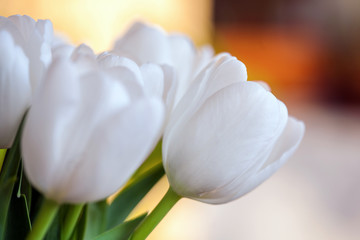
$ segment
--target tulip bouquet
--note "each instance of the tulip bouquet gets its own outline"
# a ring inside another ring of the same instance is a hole
[[[75,46],[55,36],[50,20],[35,20],[27,16],[0,17],[0,239],[145,239],[177,201],[184,197],[211,204],[222,204],[236,199],[251,191],[278,170],[296,149],[304,135],[304,124],[288,115],[286,106],[273,95],[265,83],[248,81],[245,65],[227,52],[215,55],[211,47],[196,48],[190,39],[185,36],[165,33],[160,28],[142,23],[135,23],[116,43],[113,49],[97,55],[86,45]],[[165,173],[170,185],[169,190],[153,211],[132,219],[128,218],[129,214]]]

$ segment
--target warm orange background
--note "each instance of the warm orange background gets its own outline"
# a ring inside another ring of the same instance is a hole
[[[99,1],[95,0],[0,0],[0,15],[7,16],[14,14],[25,14],[37,19],[50,19],[53,23],[56,30],[68,36],[77,43],[81,43],[85,42],[92,46],[96,51],[103,51],[109,49],[112,45],[115,37],[119,36],[134,19],[141,19],[160,24],[169,31],[180,31],[190,35],[199,43],[204,43],[209,41],[211,24],[211,2],[207,0],[199,0],[195,1],[187,0],[133,0],[129,1],[119,0],[103,0]]]

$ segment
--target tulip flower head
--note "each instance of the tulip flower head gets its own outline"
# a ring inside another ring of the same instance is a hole
[[[93,68],[89,62],[81,65],[81,61],[86,61],[92,58],[91,53],[86,60],[77,53],[79,58],[75,61],[68,58],[61,58],[54,61],[47,72],[44,82],[34,100],[26,120],[22,141],[22,152],[25,171],[32,184],[48,198],[60,203],[73,203],[90,202],[105,198],[120,188],[140,165],[157,142],[163,121],[163,104],[157,98],[147,97],[137,83],[136,76],[129,67],[121,67],[110,69]]]
[[[7,31],[0,30],[0,148],[9,148],[12,144],[18,128],[26,109],[30,106],[31,98],[31,87],[29,79],[29,62],[22,49],[22,48],[16,45],[10,33]]]
[[[41,80],[43,73],[51,60],[51,52],[50,47],[52,36],[52,25],[50,21],[46,20],[42,20],[36,21],[27,16],[14,15],[7,18],[0,16],[0,148],[11,148],[13,141],[17,130],[25,112],[31,104],[32,95]]]
[[[223,54],[216,57],[199,75],[176,107],[170,119],[164,134],[163,143],[163,161],[165,170],[172,188],[178,195],[209,203],[217,204],[229,202],[238,198],[252,190],[275,172],[296,149],[304,133],[304,124],[287,115],[287,107],[271,93],[258,83],[246,81],[246,70],[243,64],[235,58],[228,55]]]
[[[168,118],[170,114],[174,107],[175,101],[175,96],[177,88],[177,83],[175,73],[173,68],[167,65],[161,65],[153,63],[147,63],[143,64],[139,67],[135,62],[128,58],[122,57],[109,52],[105,52],[97,56],[97,62],[101,68],[105,69],[113,67],[117,67],[126,66],[132,69],[133,73],[138,77],[135,78],[139,80],[138,84],[142,86],[146,95],[154,97],[161,99],[165,106],[165,111],[166,115],[165,123]]]
[[[53,30],[52,23],[48,20],[40,20],[36,21],[28,16],[14,15],[7,18],[3,17],[0,17],[0,29],[3,29],[7,31],[11,34],[13,38],[15,43],[22,49],[29,60],[29,70],[31,86],[33,91],[36,89],[44,73],[51,62],[52,58],[51,50],[51,46],[53,38]]]
[[[169,66],[173,69],[176,81],[177,81],[176,85],[175,96],[174,102],[177,103],[187,89],[191,82],[204,66],[210,61],[213,54],[213,50],[211,47],[207,46],[197,49],[193,43],[188,37],[181,34],[168,34],[158,26],[149,25],[141,22],[135,22],[124,35],[116,41],[113,51],[114,53],[131,59],[140,65],[148,63],[152,63]]]

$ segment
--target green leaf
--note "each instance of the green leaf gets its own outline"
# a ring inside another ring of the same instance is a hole
[[[44,238],[44,240],[59,240],[61,239],[62,225],[63,227],[65,217],[68,210],[69,209],[69,205],[65,204],[63,205],[61,205],[61,206],[58,213],[53,220]]]
[[[107,210],[109,205],[107,204],[106,200],[102,200],[102,201],[87,204],[84,210],[84,213],[80,220],[79,227],[83,229],[83,233],[76,233],[79,235],[83,237],[79,238],[80,239],[91,239],[96,236],[105,231],[106,229],[106,218]]]
[[[54,218],[52,223],[51,224],[51,225],[47,231],[46,236],[45,234],[44,240],[60,240],[61,238],[61,218],[60,214],[57,214],[55,218]]]
[[[28,210],[30,209],[31,205],[32,191],[32,187],[30,183],[25,175],[23,168],[23,164],[21,161],[21,168],[19,174],[19,184],[17,193],[17,197],[20,198],[22,194],[25,197],[27,206],[28,206]],[[27,213],[29,216],[29,211]]]
[[[3,165],[3,164],[7,149],[0,149],[0,173]]]
[[[26,196],[23,194],[18,197],[14,194],[9,207],[9,212],[6,224],[5,239],[25,239],[28,233],[31,229],[31,225],[28,213],[29,212],[29,208],[28,208]]]
[[[136,228],[142,221],[146,216],[147,215],[146,213],[132,220],[127,221],[103,233],[95,237],[94,240],[128,240],[131,235]]]
[[[133,180],[140,176],[144,173],[148,171],[148,170],[162,162],[162,140],[160,140],[153,151],[150,155],[145,161],[137,170],[133,175],[131,179],[132,180]]]
[[[8,215],[6,223],[5,239],[25,239],[26,236],[31,229],[30,212],[29,213],[30,205],[29,199],[31,199],[31,193],[32,189],[30,185],[25,176],[23,178],[23,169],[20,167],[18,175],[19,175],[19,180],[16,185],[17,189],[17,195],[14,190],[11,200],[8,211]]]
[[[44,240],[60,240],[61,238],[61,227],[63,223],[65,214],[66,214],[68,207],[69,206],[65,204],[60,206],[60,208],[58,212],[54,218],[43,239]],[[30,212],[30,218],[33,224],[37,217],[42,205],[45,200],[45,197],[34,188],[32,190],[32,198]]]
[[[107,223],[106,230],[110,229],[119,224],[123,222],[130,213],[143,198],[164,174],[164,172],[161,162],[140,176],[125,187],[119,194],[112,203],[109,208],[107,218]]]
[[[31,222],[35,222],[34,221],[41,207],[44,200],[44,196],[34,188],[32,188],[31,199],[31,201],[29,201],[30,209],[30,218]]]
[[[86,227],[86,221],[88,217],[87,214],[88,213],[87,209],[87,205],[85,205],[83,211],[83,212],[76,227],[75,226],[74,234],[72,236],[71,240],[80,240],[85,239]]]
[[[23,119],[18,130],[15,140],[14,140],[12,148],[8,150],[6,154],[2,169],[0,173],[0,233],[0,240],[4,239],[5,235],[6,223],[8,215],[9,208],[17,178],[18,171],[20,164],[21,157],[20,150],[20,142],[22,130],[24,119]]]

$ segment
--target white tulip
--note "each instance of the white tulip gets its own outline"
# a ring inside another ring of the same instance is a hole
[[[52,25],[50,21],[46,20],[40,20],[36,22],[31,17],[15,15],[8,18],[0,17],[0,148],[11,148],[17,130],[25,112],[31,104],[32,95],[38,86],[43,74],[51,60],[51,52],[50,47],[52,36]]]
[[[210,61],[213,54],[212,48],[208,46],[197,49],[189,38],[184,35],[178,34],[168,34],[159,27],[145,24],[140,22],[135,22],[130,28],[115,44],[114,51],[118,55],[132,59],[139,65],[150,63],[153,63],[161,65],[167,65],[173,68],[174,73],[169,73],[169,69],[165,70],[167,74],[174,75],[176,79],[170,81],[176,81],[176,89],[171,92],[175,100],[170,102],[168,106],[172,109],[173,102],[176,104],[186,91],[191,82],[204,66]],[[166,90],[172,89],[174,87],[168,87]],[[169,82],[165,84],[169,86]]]
[[[178,195],[208,203],[217,204],[225,203],[238,198],[252,190],[274,173],[283,164],[299,145],[304,133],[304,124],[287,115],[287,107],[271,93],[258,83],[246,81],[246,68],[236,58],[223,54],[218,56],[202,71],[178,104],[171,116],[163,138],[163,163],[169,181],[172,188]]]
[[[14,40],[9,32],[0,30],[0,148],[10,148],[16,135],[17,130],[25,112],[29,106],[31,101],[31,88],[29,78],[29,62],[22,49],[14,43]]]
[[[122,57],[108,52],[104,52],[97,57],[97,61],[100,67],[104,69],[115,67],[127,67],[133,70],[134,75],[135,74],[139,84],[142,86],[145,92],[148,96],[152,96],[157,97],[161,99],[165,105],[166,109],[166,119],[167,119],[174,106],[176,86],[176,81],[175,74],[173,68],[167,65],[160,65],[152,63],[146,63],[141,65],[139,69],[138,65],[135,62],[128,58]]]
[[[36,21],[28,16],[13,15],[7,18],[3,17],[0,17],[0,29],[8,31],[12,36],[16,45],[22,48],[25,54],[29,59],[29,71],[32,90],[34,92],[38,86],[44,73],[51,62],[52,58],[51,50],[51,46],[53,38],[53,30],[52,23],[48,20],[40,20]]]
[[[25,124],[22,141],[22,152],[25,171],[31,183],[49,199],[62,203],[77,203],[94,201],[105,198],[120,188],[140,165],[155,145],[159,138],[164,116],[163,104],[158,99],[146,96],[137,82],[131,69],[126,67],[103,70],[99,68],[85,70],[80,63],[68,58],[61,58],[54,61],[47,73],[44,81],[34,99]]]

